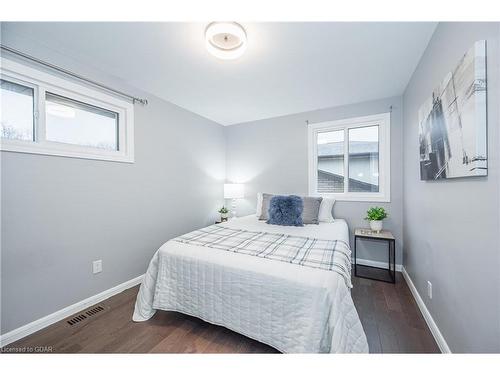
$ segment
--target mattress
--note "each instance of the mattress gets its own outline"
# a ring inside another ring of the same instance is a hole
[[[137,296],[133,320],[138,322],[150,319],[157,309],[181,312],[227,328],[269,345],[285,353],[368,353],[368,344],[350,293],[350,289],[342,277],[336,272],[210,248],[171,241],[167,241],[153,256]],[[231,228],[285,234],[322,239],[349,241],[348,227],[345,221],[337,220],[333,223],[323,223],[301,227],[286,227],[267,224],[252,215],[231,220],[223,225]]]

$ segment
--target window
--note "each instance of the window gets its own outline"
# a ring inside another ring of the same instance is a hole
[[[86,146],[101,149],[118,151],[118,113],[110,111],[79,102],[47,92],[45,97],[46,127],[46,138],[50,141]]]
[[[390,113],[314,124],[309,125],[308,147],[309,151],[309,195],[332,196],[339,200],[390,202]]]
[[[0,79],[1,90],[0,95],[1,100],[0,107],[1,131],[1,137],[7,139],[33,141],[34,129],[34,89],[17,83]]]
[[[379,125],[370,126],[348,129],[349,143],[349,171],[348,192],[379,192]]]
[[[345,165],[344,160],[344,130],[334,130],[330,131],[321,132],[317,134],[317,158],[318,162],[317,187],[317,192],[322,193],[344,193],[344,169]]]
[[[9,151],[125,162],[133,162],[133,105],[126,101],[69,80],[34,69],[6,59],[2,59],[1,78],[1,104],[0,111],[1,129],[0,150]]]

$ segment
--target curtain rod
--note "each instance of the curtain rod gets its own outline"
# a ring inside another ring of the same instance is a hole
[[[92,85],[113,93],[129,99],[134,103],[139,103],[143,105],[147,105],[149,100],[145,99],[139,98],[109,87],[80,75],[65,69],[53,64],[46,62],[35,57],[22,52],[10,47],[0,44],[1,49],[9,52],[19,56],[23,58],[34,62],[52,69],[77,79],[91,84]]]

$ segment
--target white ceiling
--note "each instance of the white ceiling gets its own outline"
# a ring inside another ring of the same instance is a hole
[[[436,23],[243,23],[248,35],[248,49],[240,59],[231,61],[220,60],[207,53],[204,44],[204,24],[196,23],[13,23],[2,25],[3,32],[30,39],[81,62],[122,79],[127,83],[222,124],[227,125],[393,96],[402,94],[435,28]]]

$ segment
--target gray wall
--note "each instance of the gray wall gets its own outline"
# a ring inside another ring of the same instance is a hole
[[[151,257],[161,244],[172,237],[212,223],[216,215],[216,210],[222,203],[222,186],[225,175],[225,140],[224,127],[146,93],[138,93],[146,96],[150,102],[148,106],[135,105],[135,163],[131,164],[6,152],[0,152],[1,162],[1,332],[4,333],[131,279],[144,273]],[[19,39],[15,45],[21,49],[74,69],[78,64]],[[120,88],[122,83],[78,66],[82,71]],[[91,261],[103,259],[103,273],[92,275]]]
[[[397,263],[401,264],[402,260],[402,97],[396,97],[346,106],[337,107],[229,126],[226,131],[227,142],[226,157],[227,181],[244,183],[246,198],[238,202],[238,214],[242,215],[255,212],[256,192],[289,193],[308,195],[308,174],[307,129],[306,120],[312,123],[388,112],[391,105],[393,106],[391,126],[391,203],[354,202],[336,201],[334,208],[334,217],[346,219],[351,230],[356,227],[366,227],[367,223],[363,220],[368,208],[375,205],[382,206],[388,209],[390,216],[384,223],[385,227],[393,232],[397,239]],[[377,243],[368,244],[359,242],[359,258],[382,261],[387,259],[387,248]]]
[[[453,352],[500,352],[500,262],[499,239],[500,228],[499,213],[499,78],[499,43],[500,27],[498,23],[441,23],[437,28],[404,94],[404,252],[404,265],[429,310]],[[482,178],[471,178],[434,182],[420,181],[419,174],[418,124],[418,112],[419,107],[449,70],[455,66],[461,56],[472,47],[474,41],[487,39],[488,99],[488,138],[489,176]],[[433,300],[427,297],[427,279],[433,283]]]

